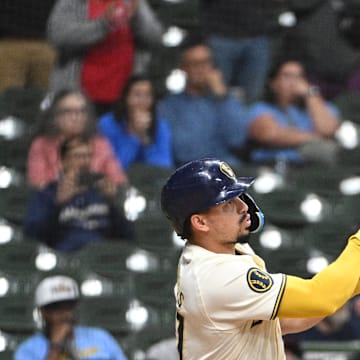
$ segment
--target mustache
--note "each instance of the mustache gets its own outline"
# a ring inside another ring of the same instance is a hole
[[[248,214],[246,213],[244,213],[241,217],[239,221],[239,224],[242,224],[246,219]]]

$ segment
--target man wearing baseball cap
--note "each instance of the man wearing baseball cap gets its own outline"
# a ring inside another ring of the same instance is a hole
[[[14,360],[68,360],[95,359],[126,360],[127,358],[114,338],[106,331],[99,328],[85,327],[76,325],[75,313],[76,305],[79,300],[79,289],[75,280],[69,277],[57,275],[48,277],[44,279],[38,284],[35,294],[35,304],[38,310],[42,324],[41,331],[35,334],[20,344],[15,353]]]

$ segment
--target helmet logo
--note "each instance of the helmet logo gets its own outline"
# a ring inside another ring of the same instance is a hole
[[[235,174],[231,167],[227,164],[228,163],[223,162],[220,165],[220,171],[226,176],[231,179],[235,179]]]

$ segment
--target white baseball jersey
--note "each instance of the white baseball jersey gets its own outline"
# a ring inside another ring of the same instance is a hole
[[[180,360],[201,360],[205,359],[218,360],[274,360],[285,359],[284,349],[279,319],[276,318],[279,305],[285,286],[286,276],[282,274],[267,274],[263,260],[254,253],[249,245],[236,244],[236,248],[239,255],[221,254],[216,254],[198,246],[187,244],[179,261],[177,284],[174,288],[177,302],[177,337]]]

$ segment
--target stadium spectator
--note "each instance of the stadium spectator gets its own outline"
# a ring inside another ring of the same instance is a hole
[[[295,27],[291,29],[285,38],[285,50],[297,56],[305,66],[307,68],[309,77],[313,83],[320,87],[323,95],[326,99],[330,100],[344,92],[358,90],[360,89],[360,50],[353,47],[341,34],[338,26],[340,13],[343,6],[341,3],[347,4],[348,1],[308,0],[309,1],[297,0],[290,0],[290,7],[294,12],[297,18],[297,23]]]
[[[84,94],[77,90],[65,89],[58,92],[54,97],[50,105],[42,114],[43,118],[38,134],[33,140],[30,147],[27,163],[27,176],[29,184],[33,187],[38,188],[42,188],[50,182],[58,178],[61,167],[59,156],[59,146],[67,138],[79,135],[85,135],[90,139],[93,153],[91,160],[91,170],[95,172],[101,172],[107,175],[111,181],[120,184],[127,182],[127,178],[121,166],[113,154],[111,147],[107,140],[96,133],[96,120],[94,112],[90,102]]]
[[[154,17],[148,17],[150,7],[142,0],[106,0],[102,1],[94,0],[58,0],[50,16],[48,24],[48,38],[58,51],[58,57],[50,78],[50,91],[56,91],[67,86],[71,86],[84,89],[96,106],[97,113],[101,114],[110,110],[133,71],[134,62],[135,44],[134,36],[140,28],[143,34],[160,36],[162,28],[154,21]]]
[[[199,158],[216,156],[224,159],[235,167],[241,163],[238,153],[244,144],[246,139],[243,122],[243,116],[245,112],[245,106],[236,98],[230,94],[223,80],[222,73],[214,67],[211,54],[211,49],[200,38],[190,38],[184,43],[180,61],[180,67],[186,74],[186,87],[184,91],[178,94],[171,94],[162,99],[159,104],[159,115],[169,122],[172,134],[174,160],[177,165]]]
[[[31,0],[2,0],[1,6],[0,19],[0,92],[10,87],[34,86],[46,89],[48,85],[48,77],[54,61],[55,53],[46,40],[46,24],[55,0],[44,0],[35,2]]]
[[[200,13],[204,33],[212,50],[215,64],[220,68],[223,73],[227,85],[240,87],[244,92],[247,102],[252,102],[256,100],[261,96],[264,86],[268,69],[271,61],[271,57],[270,18],[270,9],[276,5],[277,1],[251,0],[240,1],[236,0],[219,1],[215,0],[200,0],[201,9]]]
[[[124,168],[126,169],[135,163],[145,163],[149,165],[164,167],[173,167],[170,127],[169,129],[168,123],[157,116],[157,106],[155,90],[150,80],[144,76],[133,76],[128,82],[124,89],[123,93],[117,104],[115,112],[104,114],[99,120],[99,132],[109,140],[113,148],[115,154]]]
[[[332,139],[339,125],[339,115],[335,107],[325,102],[318,88],[311,85],[307,79],[303,65],[295,59],[283,59],[278,61],[270,72],[264,101],[257,102],[250,107],[247,117],[248,127],[248,135],[251,142],[250,161],[258,163],[273,163],[281,159],[290,163],[299,164],[306,162],[330,162],[336,158],[337,143]]]
[[[58,180],[51,183],[43,189],[33,192],[25,219],[24,230],[26,234],[38,240],[55,249],[66,252],[79,250],[89,243],[106,239],[115,239],[122,238],[128,240],[133,238],[133,223],[127,220],[124,213],[121,189],[101,173],[95,173],[90,170],[92,151],[90,142],[87,138],[75,137],[67,140],[61,145],[60,154],[63,170]]]
[[[76,307],[80,299],[79,289],[75,280],[70,277],[59,275],[45,277],[38,285],[35,294],[35,302],[41,321],[41,330],[35,334],[23,341],[17,348],[14,355],[14,360],[50,360],[71,359],[75,360],[89,358],[119,360],[126,360],[127,358],[120,346],[110,333],[102,328],[88,327],[80,326],[76,324]]]

